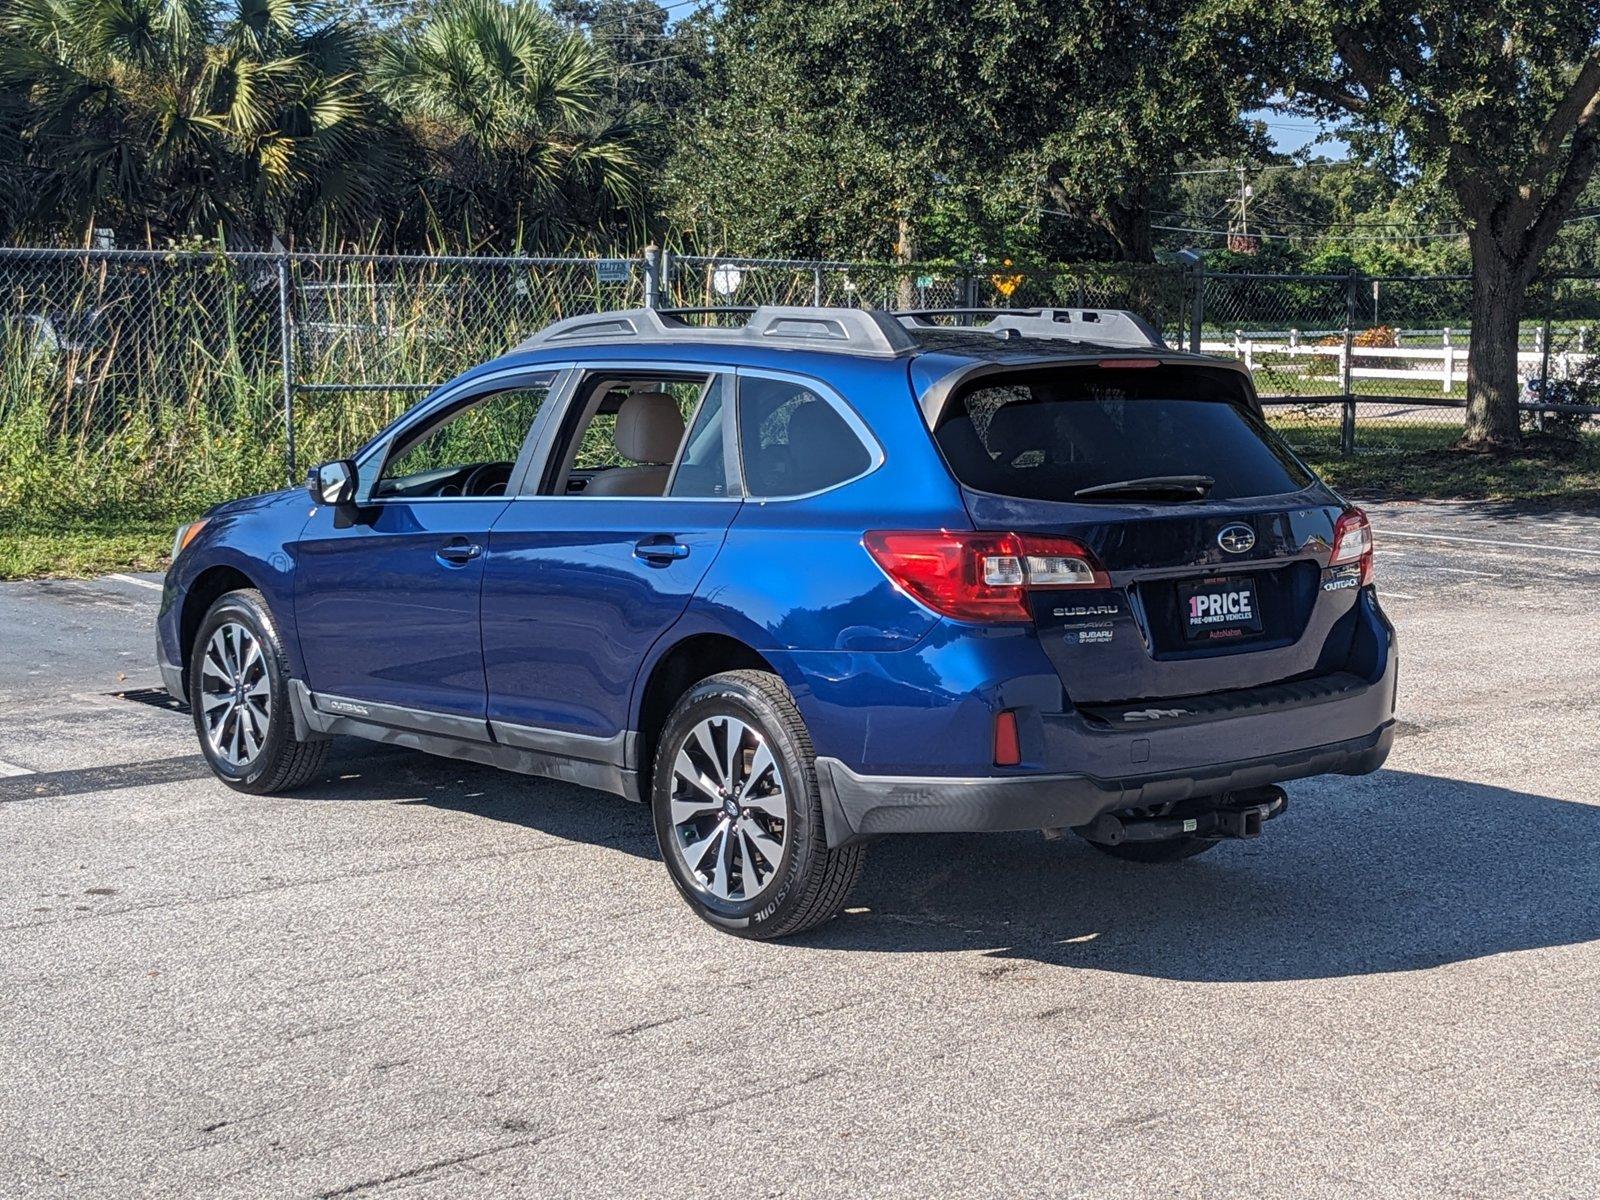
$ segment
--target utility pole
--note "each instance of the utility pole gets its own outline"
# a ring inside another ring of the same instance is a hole
[[[1240,235],[1247,238],[1249,233],[1248,224],[1248,203],[1252,190],[1246,182],[1246,168],[1242,165],[1237,168],[1239,183],[1239,209]]]

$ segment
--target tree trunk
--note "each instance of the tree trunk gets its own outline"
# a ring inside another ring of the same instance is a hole
[[[896,249],[896,262],[902,266],[897,288],[897,308],[904,310],[916,308],[915,276],[908,265],[915,262],[917,252],[914,233],[909,218],[902,216],[898,223],[898,237]]]
[[[1145,183],[1131,184],[1125,191],[1106,204],[1104,220],[1107,231],[1115,245],[1117,258],[1122,261],[1139,262],[1154,262],[1154,257],[1149,204],[1149,188]]]
[[[1468,399],[1465,431],[1460,444],[1473,449],[1515,448],[1520,439],[1520,411],[1521,389],[1517,358],[1520,324],[1526,299],[1527,281],[1525,271],[1506,265],[1498,254],[1490,247],[1475,247],[1471,309],[1472,327],[1467,366]]]

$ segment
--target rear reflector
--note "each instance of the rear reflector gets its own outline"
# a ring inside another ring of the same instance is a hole
[[[1014,534],[939,530],[935,531],[869,531],[862,542],[877,564],[901,590],[938,613],[961,620],[976,622],[1029,622],[1032,618],[1027,592],[1038,589],[1109,588],[1109,580],[1087,549],[1075,539]]]
[[[1360,584],[1364,586],[1372,582],[1374,570],[1373,539],[1369,520],[1362,510],[1352,507],[1339,517],[1334,529],[1333,550],[1328,565],[1333,566],[1360,563]]]
[[[1015,710],[1004,710],[996,715],[994,734],[994,764],[998,766],[1017,766],[1021,760],[1017,720]]]

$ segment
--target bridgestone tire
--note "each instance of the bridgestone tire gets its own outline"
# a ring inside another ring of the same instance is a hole
[[[263,596],[254,589],[242,589],[225,594],[215,602],[202,621],[191,652],[188,686],[190,706],[201,748],[215,775],[234,790],[254,794],[278,794],[303,786],[322,770],[330,744],[329,739],[303,740],[296,739],[288,691],[289,667],[278,629]],[[229,622],[244,627],[260,645],[270,697],[267,729],[258,751],[242,764],[232,764],[214,748],[208,735],[201,693],[203,660],[214,633]]]
[[[737,670],[705,678],[682,696],[665,722],[655,755],[651,785],[654,821],[663,859],[677,888],[699,917],[730,934],[755,939],[770,939],[796,934],[827,922],[842,910],[863,866],[864,850],[860,845],[830,850],[826,845],[812,740],[788,690],[776,675],[754,670]],[[694,730],[729,716],[762,736],[780,775],[787,811],[782,861],[761,879],[761,888],[752,900],[716,897],[685,863],[673,815],[674,765]]]

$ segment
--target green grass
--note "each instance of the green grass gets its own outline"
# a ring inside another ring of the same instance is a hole
[[[22,524],[0,521],[0,580],[64,577],[88,577],[116,571],[144,571],[164,569],[174,533],[174,525],[164,522],[134,521],[123,523]]]
[[[1522,502],[1579,509],[1600,508],[1600,434],[1587,433],[1575,440],[1529,434],[1515,456],[1467,452],[1452,448],[1462,426],[1452,423],[1397,428],[1358,424],[1355,453],[1347,457],[1339,452],[1339,429],[1335,423],[1297,424],[1274,421],[1286,438],[1316,471],[1335,488],[1354,496],[1374,498],[1462,499]]]

